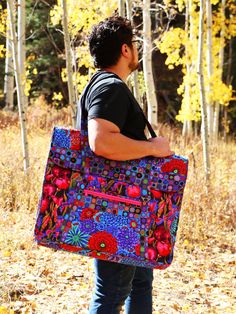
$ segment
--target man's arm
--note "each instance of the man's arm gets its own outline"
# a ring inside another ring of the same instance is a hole
[[[170,149],[168,141],[164,137],[159,137],[145,141],[134,140],[127,137],[121,134],[118,126],[111,122],[107,120],[99,118],[93,118],[88,121],[88,133],[89,143],[90,147],[95,154],[102,156],[109,159],[116,160],[121,160],[121,161],[141,158],[146,156],[163,157],[169,156],[175,154]]]

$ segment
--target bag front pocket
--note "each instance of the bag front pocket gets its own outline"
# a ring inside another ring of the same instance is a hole
[[[141,201],[131,200],[133,199],[128,199],[123,197],[111,195],[100,192],[93,191],[85,189],[84,192],[85,195],[92,195],[97,197],[106,199],[111,201],[125,203],[125,204],[141,206],[142,204],[142,202]]]
[[[84,249],[109,254],[117,254],[121,256],[134,257],[138,254],[140,255],[140,245],[144,246],[144,241],[146,233],[145,228],[147,220],[142,213],[142,201],[128,197],[123,193],[129,193],[135,196],[138,196],[138,189],[127,186],[123,189],[118,181],[112,184],[99,177],[88,177],[86,181],[77,186],[77,193],[75,196],[76,200],[72,205],[70,213],[65,217],[67,221],[62,236],[61,241],[69,245],[79,246]],[[145,253],[142,247],[141,255]],[[123,194],[118,196],[117,191]],[[109,189],[105,189],[105,185],[109,187]],[[107,190],[103,192],[97,189]]]

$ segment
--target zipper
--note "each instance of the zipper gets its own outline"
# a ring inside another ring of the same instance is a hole
[[[119,202],[123,202],[129,204],[140,206],[143,204],[141,203],[143,202],[130,199],[127,199],[123,197],[111,195],[105,193],[99,192],[94,191],[85,189],[84,192],[84,193],[87,197],[89,195],[96,196],[102,198],[104,198],[110,200]]]

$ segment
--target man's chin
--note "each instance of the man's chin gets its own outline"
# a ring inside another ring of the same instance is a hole
[[[139,69],[140,68],[140,64],[138,63],[132,63],[134,64],[130,64],[129,66],[131,73],[134,72],[134,71]]]

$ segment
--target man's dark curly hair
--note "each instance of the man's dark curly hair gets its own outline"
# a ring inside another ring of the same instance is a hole
[[[92,32],[89,36],[89,47],[91,55],[93,58],[95,67],[100,68],[105,68],[117,64],[121,54],[121,48],[123,44],[127,44],[128,46],[132,47],[133,30],[130,21],[127,19],[117,15],[107,18],[96,25],[92,28]]]

